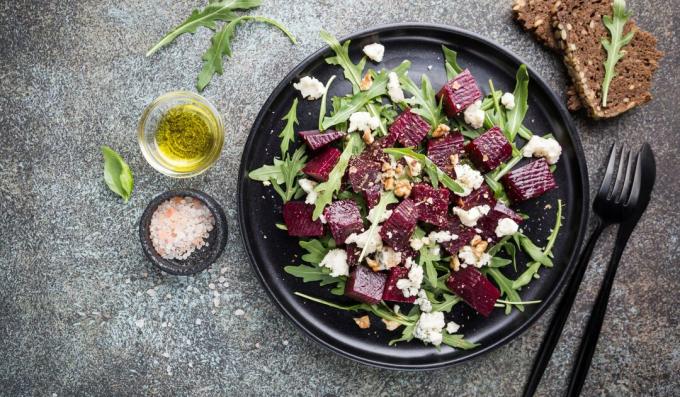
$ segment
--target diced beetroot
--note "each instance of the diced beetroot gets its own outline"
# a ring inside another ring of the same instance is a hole
[[[485,182],[479,188],[472,191],[469,195],[464,197],[456,196],[455,199],[455,205],[465,210],[469,210],[473,207],[483,205],[488,205],[493,208],[496,203],[496,200],[493,193],[490,188]]]
[[[302,170],[304,173],[318,181],[326,181],[330,173],[335,166],[338,160],[341,155],[341,151],[333,147],[329,147],[308,162]]]
[[[497,167],[504,161],[508,159],[512,156],[512,147],[510,143],[498,127],[494,127],[474,139],[465,146],[465,150],[472,161],[481,171],[486,172],[493,170]]]
[[[347,173],[349,178],[350,183],[354,192],[359,193],[374,190],[376,186],[380,187],[381,181],[381,174],[382,164],[374,159],[368,152],[365,152],[360,155],[352,158],[350,160]]]
[[[415,203],[418,210],[418,219],[425,222],[441,227],[447,227],[447,215],[449,199],[449,190],[443,186],[437,189],[426,183],[416,183],[411,190],[411,197]]]
[[[479,234],[486,240],[491,239],[492,243],[499,240],[495,232],[497,226],[500,219],[509,218],[519,224],[523,221],[522,217],[514,211],[498,201],[487,215],[478,220],[477,226],[482,232]]]
[[[411,236],[415,229],[418,218],[418,210],[414,202],[410,199],[404,199],[398,206],[394,208],[392,213],[388,219],[383,223],[380,231],[380,235],[384,243],[392,248],[396,251],[402,252],[410,249],[409,241]]]
[[[464,136],[458,132],[456,133],[451,133],[443,137],[429,140],[428,142],[427,155],[439,168],[445,171],[454,169],[451,162],[451,155],[455,154],[459,154],[463,152],[464,143]]]
[[[344,244],[345,239],[352,233],[360,233],[363,229],[363,223],[359,209],[356,203],[351,200],[340,200],[332,203],[324,210],[324,215],[330,228],[332,236],[337,244]]]
[[[452,273],[446,282],[447,287],[457,295],[461,297],[465,302],[484,317],[488,317],[494,308],[496,301],[501,295],[500,291],[485,277],[476,268],[468,266]]]
[[[392,267],[390,271],[383,293],[382,300],[392,302],[413,303],[417,296],[405,297],[400,289],[396,285],[399,280],[408,278],[409,269],[402,267]]]
[[[457,116],[473,103],[482,97],[481,93],[474,78],[469,71],[466,69],[444,85],[437,95],[437,99],[442,101],[444,109],[449,117]]]
[[[462,224],[457,216],[453,215],[448,218],[448,224],[446,228],[441,230],[446,230],[459,237],[458,238],[444,243],[442,244],[447,251],[452,255],[457,255],[459,250],[464,246],[468,244],[476,234],[475,230],[467,227]]]
[[[379,149],[393,147],[396,142],[397,142],[398,136],[396,133],[387,133],[389,134],[385,136],[375,140],[373,144],[371,146],[374,148],[381,148]]]
[[[283,205],[283,218],[289,235],[299,237],[315,237],[322,236],[324,231],[323,225],[319,219],[315,221],[312,220],[312,215],[314,210],[314,206],[305,203],[301,201],[289,201]]]
[[[421,117],[410,110],[412,109],[407,109],[396,117],[396,118],[389,128],[389,134],[396,136],[399,142],[406,147],[417,146],[430,131],[430,125]]]
[[[374,272],[370,269],[364,266],[356,266],[350,275],[345,288],[345,295],[358,301],[370,304],[377,304],[381,301],[386,282],[387,275],[380,272]]]
[[[537,197],[550,190],[557,188],[556,182],[545,159],[541,158],[511,171],[501,179],[506,189],[507,194],[515,203]]]
[[[345,250],[347,254],[347,262],[349,266],[356,266],[362,250],[355,244],[350,244],[346,245]]]
[[[323,132],[318,130],[309,130],[307,131],[299,131],[298,134],[308,146],[311,150],[316,150],[344,136],[343,132],[339,132],[334,130],[328,130]]]
[[[381,192],[382,188],[379,184],[375,184],[372,188],[363,192],[364,199],[365,199],[369,209],[372,208],[378,204],[381,196]]]

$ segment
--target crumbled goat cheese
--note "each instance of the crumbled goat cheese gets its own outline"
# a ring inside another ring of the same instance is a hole
[[[372,224],[376,222],[376,211],[375,211],[377,207],[373,207],[369,212],[367,216],[367,218]],[[391,216],[393,211],[391,210],[386,210],[379,219],[377,219],[377,223],[381,223],[385,221]]]
[[[509,218],[501,218],[498,222],[495,232],[497,237],[501,238],[505,236],[511,235],[517,232],[519,228],[518,224],[513,220]]]
[[[456,181],[464,190],[464,192],[458,195],[463,197],[468,196],[473,190],[477,189],[481,186],[484,181],[484,179],[480,172],[474,169],[466,164],[456,164],[454,168],[456,176]]]
[[[491,260],[491,256],[487,253],[483,253],[478,257],[473,248],[469,246],[465,246],[458,252],[458,256],[462,261],[460,266],[464,268],[470,265],[479,268],[489,264]]]
[[[422,266],[415,263],[412,263],[408,274],[408,278],[398,280],[396,285],[402,292],[402,293],[406,298],[417,295],[423,280],[424,275]]]
[[[502,95],[500,100],[502,105],[507,109],[510,110],[514,108],[515,106],[515,99],[513,93],[507,92]]]
[[[446,326],[446,330],[448,334],[453,334],[457,332],[460,328],[460,325],[452,321],[449,321]]]
[[[398,266],[401,262],[402,256],[401,252],[394,251],[391,247],[383,247],[376,255],[376,259],[380,266],[381,270],[389,269],[393,267]]]
[[[445,326],[444,316],[442,312],[435,312],[431,313],[422,313],[414,329],[414,337],[419,339],[427,343],[431,343],[436,346],[440,345],[443,339],[442,332]]]
[[[464,111],[464,119],[466,123],[467,123],[475,129],[481,128],[483,125],[485,117],[485,112],[481,108],[482,103],[481,100],[477,100]]]
[[[457,235],[453,234],[449,231],[439,231],[437,232],[433,231],[428,235],[428,239],[437,243],[443,243],[458,239]]]
[[[472,208],[466,211],[458,207],[454,207],[453,210],[454,214],[458,216],[462,224],[469,227],[474,227],[479,219],[483,216],[489,213],[490,209],[489,205],[480,205]]]
[[[298,180],[299,185],[307,195],[305,201],[306,204],[315,204],[316,201],[319,194],[313,189],[317,186],[317,182],[304,178]]]
[[[421,289],[418,293],[418,297],[414,302],[414,304],[419,305],[422,312],[428,313],[432,311],[432,305],[428,298],[427,297],[425,290]]]
[[[300,91],[303,97],[309,100],[315,100],[320,98],[324,95],[325,91],[325,86],[317,78],[306,76],[301,78],[299,82],[293,84],[294,88]]]
[[[430,255],[434,256],[439,257],[441,253],[441,247],[438,245],[436,245],[430,248]]]
[[[409,171],[410,176],[414,177],[420,175],[422,171],[422,164],[417,160],[409,156],[405,156],[403,157],[407,164]]]
[[[415,250],[415,251],[419,251],[423,246],[431,244],[430,243],[430,241],[428,237],[423,237],[421,238],[413,238],[409,240],[409,241],[411,248]]]
[[[326,254],[320,263],[320,266],[329,268],[331,271],[330,275],[333,277],[345,276],[349,276],[349,266],[347,262],[347,254],[345,250],[341,249],[332,249]]]
[[[359,131],[373,130],[377,129],[380,125],[380,119],[376,117],[371,116],[368,112],[355,112],[350,117],[350,124],[348,132]]]
[[[380,235],[380,227],[377,227],[375,232],[369,241],[369,229],[359,234],[355,233],[350,234],[345,240],[345,244],[349,244],[353,243],[362,249],[366,247],[365,255],[369,255],[373,253],[382,248],[382,241]]]
[[[544,157],[549,164],[554,164],[558,162],[562,149],[560,145],[555,139],[549,138],[545,138],[534,135],[525,146],[521,149],[524,157]]]
[[[383,60],[385,50],[384,46],[378,43],[372,43],[374,44],[366,45],[363,49],[364,54],[374,61],[378,63]]]
[[[400,102],[405,100],[404,92],[400,86],[398,75],[394,72],[390,72],[388,76],[388,85],[387,83],[388,94],[393,102]]]

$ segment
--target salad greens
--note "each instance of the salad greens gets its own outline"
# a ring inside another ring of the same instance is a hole
[[[298,124],[297,114],[298,98],[295,98],[291,107],[289,111],[286,116],[281,119],[286,121],[286,125],[279,135],[281,139],[280,149],[282,154],[288,153],[290,143],[294,141],[295,135],[294,127]]]
[[[634,34],[632,30],[624,35],[624,28],[631,14],[626,9],[625,0],[614,0],[612,6],[612,15],[607,15],[603,16],[603,22],[605,26],[609,31],[611,38],[602,38],[602,44],[607,53],[607,58],[604,64],[605,74],[602,86],[602,106],[607,107],[608,92],[611,82],[616,75],[615,67],[617,62],[626,54],[621,49],[631,42]]]
[[[401,84],[405,90],[414,95],[406,101],[412,106],[415,106],[413,112],[423,117],[430,125],[432,130],[437,128],[444,120],[441,103],[437,103],[436,94],[427,75],[423,74],[421,77],[421,85],[420,90],[407,74],[402,74],[399,79]]]
[[[134,185],[133,175],[128,165],[117,152],[107,146],[102,146],[101,149],[104,159],[104,178],[109,189],[121,197],[126,204],[131,196]]]

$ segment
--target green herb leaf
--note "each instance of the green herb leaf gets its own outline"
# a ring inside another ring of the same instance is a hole
[[[541,263],[537,262],[530,262],[527,268],[517,279],[512,282],[512,288],[516,290],[528,284],[532,280],[534,275],[537,273],[541,266]]]
[[[292,43],[296,45],[296,38],[285,27],[278,22],[269,18],[258,16],[242,16],[232,20],[211,38],[211,45],[203,55],[203,68],[199,74],[196,86],[198,91],[202,91],[210,82],[214,74],[223,74],[222,59],[224,56],[231,57],[232,53],[231,46],[231,41],[234,35],[236,27],[240,24],[248,20],[252,20],[269,24],[274,26],[286,34]]]
[[[403,330],[402,331],[402,335],[400,338],[389,341],[388,345],[391,346],[397,343],[402,342],[408,342],[412,340],[414,336],[413,336],[415,328],[415,323],[413,323],[413,324],[405,326]]]
[[[335,80],[336,76],[332,75],[327,82],[325,86],[324,93],[321,99],[319,119],[318,122],[318,129],[323,132],[323,128],[322,124],[327,112],[327,97],[329,89],[333,81]]]
[[[513,235],[513,237],[517,245],[522,248],[523,251],[532,258],[532,260],[540,263],[547,267],[552,267],[553,263],[549,256],[536,246],[531,239],[523,234],[518,232]]]
[[[445,66],[447,74],[447,79],[450,80],[456,76],[463,71],[463,68],[458,65],[457,60],[457,52],[450,49],[445,46],[442,46],[442,50],[445,58]]]
[[[432,305],[432,311],[437,312],[435,311],[445,312],[447,313],[451,311],[454,306],[458,303],[462,301],[462,299],[456,295],[451,294],[447,293],[443,293],[443,301],[434,303]]]
[[[528,91],[529,77],[526,65],[521,64],[516,74],[516,85],[513,94],[515,98],[515,107],[507,113],[507,121],[504,132],[509,141],[513,142],[517,134],[521,127],[527,111],[528,109]]]
[[[322,30],[320,33],[321,38],[327,43],[336,55],[325,59],[328,64],[341,66],[343,69],[345,77],[352,85],[354,93],[360,93],[360,83],[362,79],[362,75],[366,62],[366,56],[363,57],[358,64],[354,64],[349,57],[349,46],[351,42],[348,40],[341,45],[337,39],[333,35],[326,31]]]
[[[440,169],[426,156],[424,154],[418,153],[409,148],[389,148],[382,150],[386,153],[391,154],[398,158],[405,156],[408,156],[420,162],[430,179],[433,187],[437,188],[439,181],[449,189],[455,193],[460,194],[464,192],[464,189],[454,180]]]
[[[445,344],[455,348],[458,348],[466,350],[474,348],[480,345],[479,344],[468,341],[463,338],[463,335],[457,334],[453,334],[443,333],[443,338],[442,342]]]
[[[265,165],[249,173],[248,177],[253,180],[270,182],[275,191],[280,195],[284,203],[291,200],[297,194],[299,187],[296,182],[297,177],[301,174],[301,171],[306,162],[305,147],[299,147],[292,155],[286,154],[284,160],[274,159],[274,165]]]
[[[128,165],[119,154],[107,146],[102,146],[101,149],[104,159],[104,178],[109,189],[121,197],[126,204],[131,196],[134,184],[133,176]]]
[[[483,269],[483,273],[490,275],[501,290],[501,293],[511,301],[520,302],[521,298],[517,292],[512,286],[512,281],[503,275],[500,270],[493,268],[487,267]],[[506,314],[510,313],[511,306],[507,304],[506,309]],[[521,305],[515,305],[520,311],[524,311],[524,307],[520,304]]]
[[[318,219],[325,207],[332,202],[333,196],[341,188],[342,179],[344,175],[350,159],[354,155],[359,154],[365,146],[363,141],[357,133],[352,133],[337,163],[329,175],[328,180],[316,186],[315,190],[318,194],[313,215],[314,220]]]
[[[331,247],[324,243],[318,239],[311,239],[309,240],[301,240],[299,243],[300,247],[306,250],[308,252],[302,256],[302,259],[307,262],[312,264],[317,265],[322,261],[326,254],[330,251]]]
[[[430,125],[431,129],[435,129],[441,123],[444,118],[440,104],[436,101],[436,94],[427,75],[423,74],[421,77],[421,85],[420,89],[406,73],[400,76],[399,81],[406,91],[414,95],[406,100],[412,107],[413,112],[423,117]]]
[[[146,57],[151,55],[164,46],[170,43],[178,36],[185,33],[195,33],[199,27],[205,27],[215,31],[217,21],[230,21],[236,18],[235,10],[243,10],[257,7],[261,4],[261,0],[225,0],[223,1],[215,1],[211,2],[202,10],[194,9],[188,18],[169,32],[155,45],[146,53]]]
[[[296,277],[301,278],[303,282],[320,282],[320,286],[332,284],[342,283],[344,288],[345,278],[344,276],[338,277],[334,277],[330,275],[330,269],[318,266],[300,265],[298,266],[288,266],[284,267],[284,271]]]
[[[387,206],[398,202],[398,200],[393,192],[383,192],[379,201],[377,205],[373,208],[374,219],[381,219],[386,210]],[[371,241],[373,237],[377,231],[378,222],[374,222],[376,223],[372,223],[368,231],[366,241]],[[366,244],[362,250],[359,257],[358,262],[359,264],[364,258],[369,244]]]
[[[345,306],[337,304],[318,298],[307,295],[299,292],[295,292],[294,294],[308,300],[321,304],[337,309],[347,311],[370,310],[369,305],[362,303],[357,304],[353,305]]]
[[[284,183],[284,177],[281,168],[283,161],[275,158],[273,165],[264,165],[261,167],[250,172],[248,176],[250,179],[263,182],[267,182],[274,181],[274,184],[280,184]]]
[[[602,38],[602,44],[607,53],[607,58],[604,64],[605,74],[602,86],[602,106],[606,108],[607,104],[608,93],[611,82],[616,75],[615,67],[617,63],[626,53],[621,49],[631,42],[634,34],[632,30],[626,35],[623,34],[624,28],[630,16],[626,9],[626,5],[624,0],[614,0],[612,7],[613,15],[607,15],[603,16],[603,23],[610,33],[610,39]]]
[[[295,137],[294,126],[298,124],[297,114],[298,98],[295,98],[291,107],[289,111],[286,116],[281,119],[286,121],[286,125],[279,135],[280,139],[282,137],[280,147],[282,156],[287,154],[290,143],[293,142]]]

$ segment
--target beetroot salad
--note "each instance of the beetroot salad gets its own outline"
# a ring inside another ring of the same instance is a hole
[[[302,98],[294,100],[281,133],[281,155],[272,162],[248,173],[250,178],[274,189],[283,200],[282,223],[276,224],[283,232],[299,238],[304,264],[284,267],[286,272],[343,298],[335,302],[296,292],[302,298],[337,309],[355,312],[357,327],[396,333],[390,344],[415,340],[438,347],[442,344],[466,350],[478,345],[464,338],[464,325],[450,320],[454,305],[467,305],[484,318],[496,310],[520,310],[537,301],[522,301],[520,290],[539,276],[540,267],[552,268],[552,248],[561,225],[562,202],[556,200],[557,216],[548,240],[535,243],[521,231],[527,217],[511,208],[517,203],[532,200],[557,187],[553,174],[561,156],[561,145],[550,135],[536,136],[522,124],[527,111],[529,77],[525,64],[519,67],[513,92],[496,91],[491,80],[482,88],[473,72],[458,65],[455,52],[442,46],[448,82],[435,90],[425,73],[417,84],[407,75],[411,63],[406,59],[393,70],[378,69],[386,50],[379,42],[366,46],[358,64],[349,58],[349,41],[342,44],[325,31],[320,34],[335,53],[325,61],[342,69],[344,78],[352,85],[352,92],[331,98],[327,93],[336,76],[324,83],[309,75],[293,85]],[[299,100],[320,101],[318,130],[298,131],[297,107]],[[530,261],[519,270],[515,254],[524,252]],[[504,268],[512,267],[520,276],[513,280],[504,274]]]

